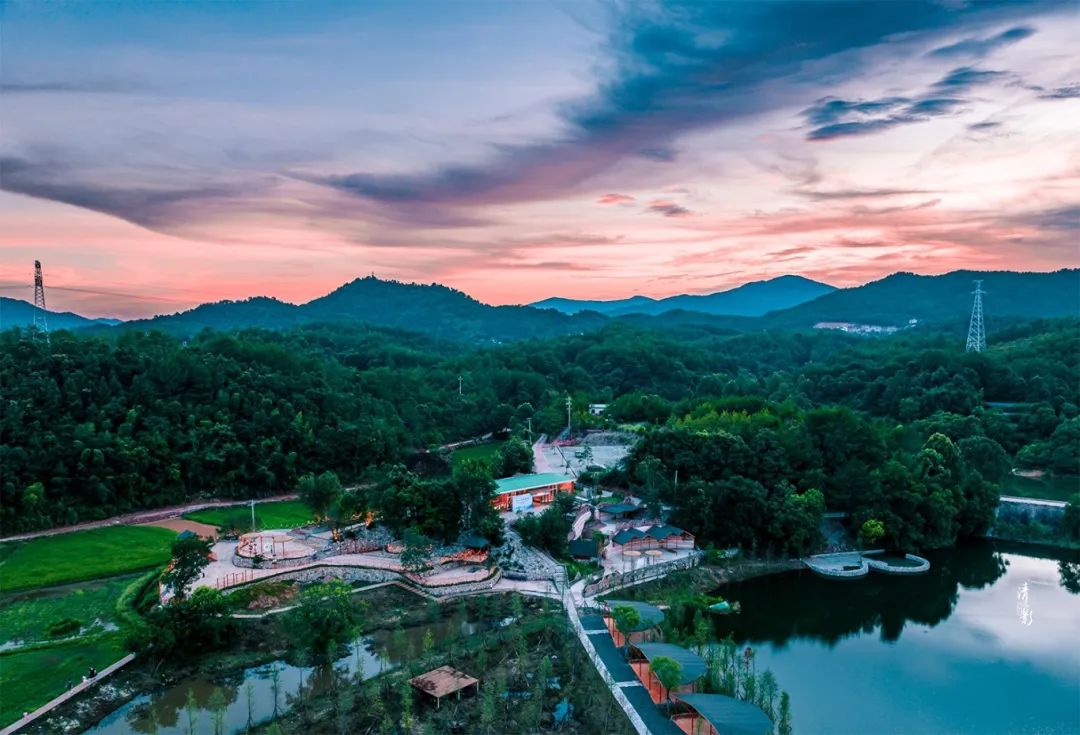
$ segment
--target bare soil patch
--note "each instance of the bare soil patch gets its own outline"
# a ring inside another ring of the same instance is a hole
[[[139,525],[155,526],[169,529],[177,532],[190,531],[200,536],[216,539],[218,535],[218,529],[211,525],[181,518],[168,518],[145,523]]]

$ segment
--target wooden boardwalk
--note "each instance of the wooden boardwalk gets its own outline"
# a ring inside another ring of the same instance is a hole
[[[32,712],[28,713],[18,720],[0,731],[0,735],[11,735],[43,715],[85,691],[135,659],[135,654],[128,655],[109,666],[97,674],[94,678],[85,680]]]

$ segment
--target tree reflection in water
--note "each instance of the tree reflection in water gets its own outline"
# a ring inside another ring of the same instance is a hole
[[[967,544],[959,548],[926,553],[932,568],[927,574],[909,577],[874,574],[857,580],[841,581],[824,579],[808,571],[791,572],[725,585],[716,592],[741,603],[743,614],[713,619],[719,638],[731,633],[736,642],[748,640],[767,641],[779,646],[794,638],[812,638],[832,645],[854,634],[870,633],[880,628],[883,641],[897,641],[908,621],[933,627],[952,615],[961,589],[979,589],[992,584],[1005,573],[1007,562],[993,542],[985,541]],[[782,601],[797,600],[794,609],[789,602],[782,610],[776,605]]]

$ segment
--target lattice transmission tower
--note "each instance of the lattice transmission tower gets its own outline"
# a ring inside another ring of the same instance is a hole
[[[48,328],[45,296],[41,265],[40,261],[34,260],[34,303],[33,326],[44,338],[48,343],[49,337],[49,332]]]
[[[985,292],[981,288],[982,280],[975,280],[974,301],[970,320],[966,346],[966,352],[982,352],[986,346],[985,328],[983,314],[982,296]]]

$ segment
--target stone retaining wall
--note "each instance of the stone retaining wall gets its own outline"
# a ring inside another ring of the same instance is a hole
[[[870,568],[875,571],[884,573],[902,575],[919,574],[927,572],[931,566],[927,559],[911,554],[905,554],[905,558],[910,561],[918,563],[918,566],[896,566],[870,556],[868,557],[864,555],[864,558]]]
[[[704,552],[698,551],[690,555],[682,558],[655,564],[629,572],[623,573],[618,572],[605,576],[598,581],[586,585],[583,589],[583,596],[590,597],[616,589],[635,585],[661,578],[675,571],[690,569],[698,565],[704,556]]]
[[[497,569],[489,576],[474,582],[436,586],[430,586],[416,582],[395,571],[383,569],[328,564],[311,566],[298,570],[285,570],[227,588],[223,592],[227,594],[234,590],[259,582],[285,580],[297,581],[302,583],[325,582],[335,580],[340,580],[350,584],[357,582],[375,583],[384,582],[399,582],[436,597],[443,597],[489,590],[500,580],[500,573]]]

